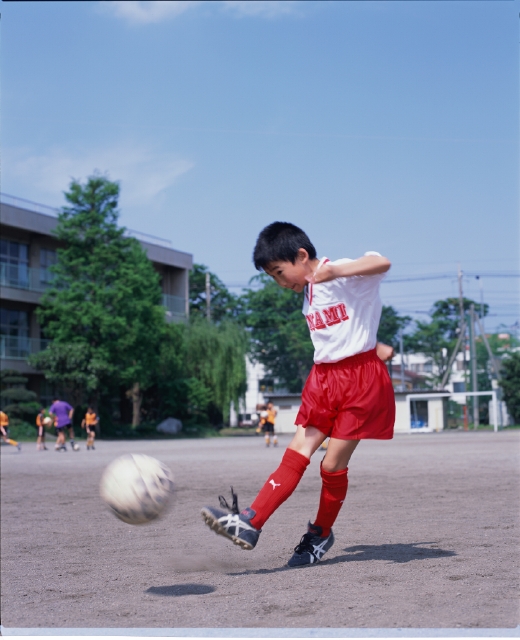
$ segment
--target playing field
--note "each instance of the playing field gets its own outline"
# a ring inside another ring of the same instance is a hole
[[[333,627],[463,627],[504,628],[518,625],[519,432],[504,431],[497,434],[460,432],[396,437],[392,442],[363,441],[350,462],[348,499],[334,528],[337,542],[319,565],[289,570],[285,565],[318,506],[320,457],[317,453],[296,492],[267,523],[255,551],[245,552],[206,528],[199,513],[204,504],[218,505],[218,493],[229,495],[229,486],[233,484],[241,508],[248,506],[268,474],[276,467],[289,438],[285,435],[278,449],[264,449],[262,438],[246,437],[199,440],[124,442],[96,442],[96,451],[36,452],[35,445],[25,444],[20,455],[13,447],[1,446],[1,556],[2,625],[6,628],[49,627],[219,627]],[[130,452],[146,453],[167,463],[175,473],[176,491],[173,507],[164,518],[150,525],[134,527],[116,520],[98,498],[98,483],[104,467],[118,455]]]

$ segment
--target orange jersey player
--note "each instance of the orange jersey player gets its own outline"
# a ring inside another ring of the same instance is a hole
[[[93,408],[89,406],[82,422],[82,427],[86,429],[87,433],[87,441],[86,445],[88,450],[95,450],[94,443],[96,432],[96,428],[99,423],[99,419]]]
[[[262,430],[265,435],[265,439],[266,447],[270,447],[270,440],[272,435],[273,441],[273,446],[278,446],[278,441],[277,437],[275,433],[275,423],[277,412],[272,402],[268,402],[266,411],[262,412],[261,423]]]
[[[45,428],[46,420],[50,422],[52,420],[46,417],[46,413],[44,408],[41,408],[36,418],[37,440],[37,450],[47,450],[47,447],[45,445]]]
[[[4,411],[0,411],[0,434],[2,438],[6,443],[11,445],[17,447],[18,451],[21,451],[21,445],[16,441],[9,438],[8,435],[9,420],[8,416]]]

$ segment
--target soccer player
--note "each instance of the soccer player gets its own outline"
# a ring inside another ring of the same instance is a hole
[[[275,433],[275,422],[277,413],[272,402],[268,402],[264,417],[262,417],[262,430],[264,433],[266,447],[270,447],[270,438],[272,434],[273,440],[273,446],[277,447],[278,443],[278,439]]]
[[[335,542],[332,528],[347,494],[349,460],[362,439],[392,439],[396,405],[392,384],[386,368],[376,351],[378,328],[382,307],[379,291],[380,282],[391,266],[389,260],[374,251],[354,260],[344,258],[331,263],[327,258],[318,259],[314,246],[302,230],[290,223],[275,222],[264,229],[258,237],[253,256],[255,267],[263,270],[281,286],[299,293],[304,292],[303,310],[314,346],[314,364],[302,393],[302,403],[296,418],[296,432],[278,467],[269,477],[250,507],[238,512],[236,495],[231,513],[211,507],[202,508],[203,519],[210,528],[247,550],[255,548],[265,522],[295,490],[314,453],[326,438],[331,437],[321,465],[322,488],[316,518],[307,528],[288,563],[292,567],[317,563]],[[223,498],[220,506],[228,506]]]
[[[0,411],[0,434],[2,438],[6,443],[11,445],[17,447],[18,451],[21,451],[21,446],[18,442],[14,440],[9,438],[8,433],[9,420],[8,416],[4,411]]]
[[[37,438],[37,450],[47,450],[45,443],[45,410],[42,406],[36,418]]]
[[[70,437],[70,444],[73,451],[75,447],[74,436],[74,431],[72,425],[72,419],[74,411],[72,406],[66,402],[55,398],[49,410],[55,417],[55,424],[57,439],[55,449],[58,451],[62,450],[67,451],[66,442],[65,429],[68,428]]]
[[[96,432],[96,428],[99,423],[99,419],[93,408],[89,406],[82,422],[82,428],[86,428],[87,434],[87,441],[86,445],[88,450],[90,449],[95,450],[94,443]]]

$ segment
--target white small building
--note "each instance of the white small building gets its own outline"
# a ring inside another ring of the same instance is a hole
[[[395,433],[410,433],[439,432],[447,428],[447,424],[448,406],[446,397],[432,397],[436,393],[429,390],[420,390],[416,391],[395,392],[396,408],[396,416],[394,430]],[[409,395],[417,396],[424,395],[424,399],[420,398],[407,399]],[[439,390],[439,394],[444,393]]]

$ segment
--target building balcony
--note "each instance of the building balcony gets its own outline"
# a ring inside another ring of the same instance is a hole
[[[0,336],[0,358],[8,360],[25,360],[31,355],[39,352],[45,349],[49,342],[48,340],[42,339],[32,338],[21,336]]]
[[[52,275],[48,269],[38,268],[30,268],[22,264],[13,264],[13,265],[2,263],[0,266],[0,286],[41,293],[51,285],[51,279]]]

